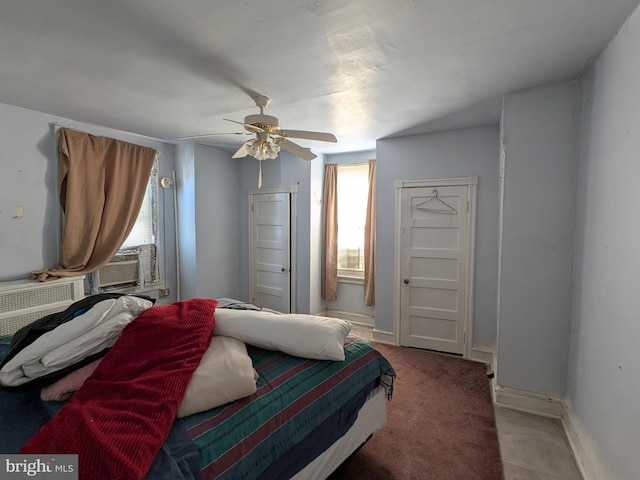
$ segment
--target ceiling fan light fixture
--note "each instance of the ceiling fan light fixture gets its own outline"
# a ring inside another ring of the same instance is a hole
[[[249,155],[255,158],[259,161],[277,158],[281,148],[294,155],[309,162],[318,156],[314,153],[290,140],[293,139],[305,139],[326,142],[337,142],[336,136],[330,133],[300,130],[285,130],[279,128],[279,118],[265,114],[264,110],[270,102],[269,97],[257,94],[252,97],[261,113],[245,116],[243,122],[225,118],[224,120],[244,126],[245,132],[236,132],[236,134],[247,135],[254,135],[254,138],[242,144],[238,150],[233,154],[231,158],[242,158]],[[181,137],[181,139],[194,139],[216,135],[216,134]]]
[[[246,144],[248,154],[259,160],[274,159],[277,157],[281,147],[271,139],[262,139],[256,138],[248,141]]]

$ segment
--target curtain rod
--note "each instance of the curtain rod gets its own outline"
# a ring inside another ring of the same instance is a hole
[[[48,123],[53,126],[54,126],[56,131],[60,128],[68,128],[77,131],[99,136],[107,136],[107,135],[95,133],[91,133],[86,131],[88,129],[104,129],[119,133],[120,134],[129,136],[136,137],[150,141],[155,141],[168,144],[171,144],[172,142],[158,138],[111,128],[94,124],[85,124],[87,128],[81,127],[71,124],[67,123],[63,123],[58,121]]]
[[[90,135],[106,137],[107,138],[112,138],[119,141],[131,143],[130,141],[112,137],[113,136],[97,133],[93,133],[89,132],[84,129],[81,129],[76,126],[56,122],[52,122],[50,125],[54,126],[56,134],[60,128],[65,128]],[[138,137],[141,139],[144,139],[148,141],[156,141],[162,143],[167,143],[165,141],[133,133],[126,132],[118,130],[115,131],[124,135],[128,135]],[[153,148],[156,152],[156,157],[159,158],[160,156],[160,150],[154,146],[148,145],[140,145],[149,148]],[[91,125],[97,128],[105,129],[109,127],[102,127],[95,125]]]

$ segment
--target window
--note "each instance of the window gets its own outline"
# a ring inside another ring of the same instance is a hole
[[[121,248],[123,249],[143,245],[153,244],[157,243],[157,198],[158,170],[157,159],[152,170],[143,201],[135,225],[127,238]]]
[[[338,228],[338,277],[364,278],[364,252],[365,224],[368,194],[368,164],[354,164],[352,165],[338,165],[337,176]]]

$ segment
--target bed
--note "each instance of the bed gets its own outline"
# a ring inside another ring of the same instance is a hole
[[[163,360],[169,353],[180,356],[179,362],[187,382],[200,357],[194,361],[185,352],[193,350],[211,333],[197,315],[209,316],[205,311],[193,315],[181,309],[185,301],[169,306],[151,308],[128,325],[116,342],[101,358],[97,367],[70,400],[44,401],[41,397],[42,383],[0,390],[0,453],[79,454],[81,478],[112,478],[185,479],[325,479],[354,451],[386,423],[386,402],[391,399],[394,374],[392,365],[371,343],[348,332],[342,343],[344,360],[317,359],[286,353],[259,339],[245,344],[255,375],[255,393],[215,407],[176,418],[176,412],[183,404],[178,396],[184,395],[184,384],[175,368],[164,373],[155,356]],[[141,434],[122,436],[121,453],[114,448],[113,459],[104,453],[112,450],[113,437],[99,438],[104,431],[112,432],[113,418],[102,431],[92,424],[106,403],[117,402],[118,422],[129,414],[129,405],[138,402],[137,392],[146,399],[130,422],[138,425],[166,420],[161,428],[154,424]],[[225,298],[214,300],[217,317],[234,312],[263,312],[259,306]],[[11,347],[12,336],[0,337],[0,362]],[[88,427],[80,418],[88,411],[86,405],[97,410]],[[174,322],[167,331],[167,318],[164,313],[155,319],[148,312],[170,312]],[[288,335],[277,335],[271,332],[273,343]],[[136,380],[126,384],[118,375]],[[150,372],[158,372],[155,379],[149,379]],[[156,385],[139,387],[152,380]],[[264,312],[282,318],[276,311]],[[150,465],[143,463],[145,455],[149,457]],[[138,358],[141,350],[145,351],[144,358]],[[79,432],[87,428],[87,437]],[[136,442],[127,444],[131,436]]]

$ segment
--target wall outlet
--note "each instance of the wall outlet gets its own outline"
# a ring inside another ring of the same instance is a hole
[[[165,289],[161,289],[159,292],[160,297],[166,297],[170,295],[170,289],[168,288],[163,288]]]

